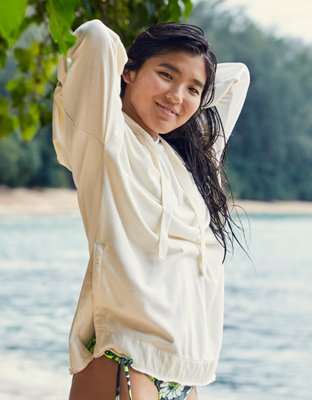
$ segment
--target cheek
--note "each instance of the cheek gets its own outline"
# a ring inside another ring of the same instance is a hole
[[[147,105],[152,99],[155,95],[160,94],[163,89],[161,82],[156,78],[158,77],[151,77],[150,75],[148,79],[142,79],[138,80],[133,88],[132,93],[133,102]]]
[[[156,95],[162,92],[166,88],[163,81],[156,76],[152,76],[145,82],[144,86],[144,90],[145,96],[151,96]]]
[[[195,114],[198,109],[200,105],[200,99],[198,99],[198,100],[194,98],[195,99],[190,99],[186,101],[186,108],[185,108],[189,118],[194,114]]]

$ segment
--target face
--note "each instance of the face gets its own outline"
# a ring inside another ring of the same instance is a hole
[[[197,110],[200,106],[201,96],[206,80],[206,71],[204,59],[201,55],[194,55],[184,52],[177,51],[154,56],[146,60],[142,67],[137,71],[124,71],[123,77],[127,85],[123,99],[123,109],[128,115],[151,135],[155,141],[159,133],[164,134],[172,131],[187,122]]]

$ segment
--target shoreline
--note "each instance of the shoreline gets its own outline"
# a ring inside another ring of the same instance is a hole
[[[0,186],[0,215],[27,214],[52,214],[75,213],[79,213],[78,203],[75,190],[62,188],[34,189],[17,188],[13,189]],[[247,200],[243,200],[235,199],[236,211],[240,214],[265,214],[312,215],[312,202],[294,201],[274,201],[270,202]]]

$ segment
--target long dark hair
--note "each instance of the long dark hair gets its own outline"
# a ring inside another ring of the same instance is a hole
[[[193,55],[201,55],[205,62],[207,79],[202,93],[200,106],[198,110],[187,123],[171,132],[162,136],[180,155],[184,161],[186,168],[191,172],[195,182],[208,208],[211,219],[210,226],[215,236],[224,248],[224,260],[228,250],[228,239],[233,247],[233,239],[238,240],[233,229],[237,225],[233,220],[229,211],[226,192],[221,185],[222,180],[229,187],[224,170],[225,152],[224,150],[221,159],[217,159],[214,145],[217,139],[222,137],[226,148],[225,136],[221,120],[216,107],[207,107],[213,101],[215,77],[217,62],[216,56],[211,50],[202,30],[198,27],[192,25],[169,22],[152,26],[140,33],[128,50],[128,61],[124,69],[131,71],[139,70],[146,60],[153,56],[173,51],[184,51]],[[121,85],[121,98],[125,93],[126,83],[122,78]]]

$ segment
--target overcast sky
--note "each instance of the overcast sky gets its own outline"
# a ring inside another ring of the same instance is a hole
[[[248,17],[249,16],[263,27],[274,27],[277,34],[298,37],[304,40],[304,41],[312,44],[312,0],[226,0],[227,7],[240,6],[245,6]]]

